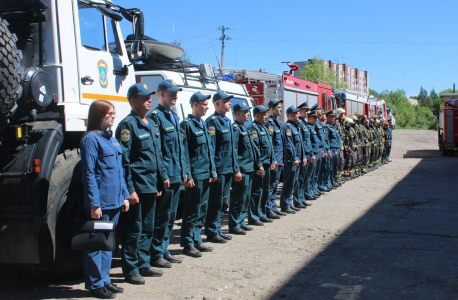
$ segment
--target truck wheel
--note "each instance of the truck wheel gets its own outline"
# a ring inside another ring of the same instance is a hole
[[[75,218],[86,219],[85,212],[83,205],[83,198],[84,192],[81,180],[81,167],[79,149],[73,149],[57,156],[51,178],[48,194],[48,214],[47,219],[49,224],[55,224],[55,255],[51,236],[48,230],[42,230],[40,238],[40,256],[42,263],[40,267],[48,278],[70,279],[82,277],[83,271],[83,251],[75,251],[71,249],[71,240],[74,233],[72,226],[72,220]]]
[[[445,148],[444,143],[442,142],[440,150],[441,150],[442,157],[443,156],[447,156],[447,152],[448,152]]]
[[[6,120],[13,114],[17,107],[16,104],[17,100],[22,96],[22,85],[21,87],[22,70],[20,67],[20,63],[22,59],[22,52],[16,48],[17,36],[9,31],[8,27],[9,23],[0,17],[0,119]]]

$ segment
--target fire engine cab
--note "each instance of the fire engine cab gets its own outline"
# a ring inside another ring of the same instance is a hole
[[[438,139],[438,145],[441,152],[443,156],[449,155],[452,156],[454,155],[454,151],[458,149],[458,93],[449,93],[447,94],[442,94],[440,98],[444,98],[444,102],[440,106],[439,120]]]

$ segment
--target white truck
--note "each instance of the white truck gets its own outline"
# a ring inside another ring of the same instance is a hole
[[[173,61],[184,52],[180,47],[144,38],[143,12],[139,9],[124,9],[107,0],[1,0],[0,5],[0,263],[28,264],[52,277],[74,277],[82,274],[82,252],[71,251],[70,243],[73,232],[72,219],[85,217],[81,179],[78,146],[86,127],[89,106],[95,99],[104,99],[112,102],[116,108],[117,115],[115,127],[131,111],[126,96],[128,88],[137,81],[134,66]],[[149,88],[155,88],[155,82],[161,78],[171,78],[186,89],[180,96],[179,115],[184,116],[186,111],[186,98],[196,89],[211,93],[223,88],[245,101],[251,101],[244,90],[238,86],[216,81],[206,84],[209,78],[186,79],[184,73],[156,69],[150,72],[143,70],[137,78],[146,82],[152,80]],[[133,23],[133,33],[125,42],[118,23],[124,18]]]

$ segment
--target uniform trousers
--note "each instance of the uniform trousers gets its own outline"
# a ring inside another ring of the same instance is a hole
[[[293,192],[294,198],[294,204],[305,204],[306,202],[305,198],[305,194],[307,183],[307,179],[309,170],[310,162],[310,156],[306,156],[307,160],[307,162],[306,166],[300,166],[299,169],[298,181],[295,187]]]
[[[239,182],[233,181],[232,186],[232,191],[230,196],[229,219],[229,229],[231,230],[245,225],[245,219],[250,202],[252,183],[254,172],[243,172],[242,175],[242,180]]]
[[[315,174],[314,173],[312,184],[312,188],[313,194],[319,192],[318,181],[319,175],[321,171],[321,167],[323,156],[323,149],[321,148],[320,147],[318,153],[316,156],[316,162],[315,160],[316,165]]]
[[[306,179],[306,184],[304,193],[305,197],[310,198],[314,197],[315,192],[313,186],[314,182],[314,178],[315,178],[318,165],[316,160],[312,163],[310,160],[308,163],[308,167]],[[312,155],[316,158],[318,157],[318,153],[317,155]]]
[[[299,167],[294,166],[293,163],[284,163],[284,176],[283,185],[280,198],[280,206],[283,210],[289,208],[293,205],[292,201],[293,195],[293,191],[297,183],[299,174]]]
[[[270,164],[263,164],[264,171],[263,175],[260,175],[256,172],[254,173],[253,178],[250,201],[248,212],[248,221],[256,221],[262,218],[266,218],[266,209],[267,199],[269,198],[270,168]]]
[[[201,234],[207,212],[210,186],[209,179],[199,180],[194,179],[195,186],[191,188],[186,187],[185,192],[185,197],[181,230],[180,241],[180,245],[183,247],[198,245],[202,244]]]
[[[205,233],[207,237],[211,237],[215,236],[220,235],[221,231],[221,220],[224,213],[227,207],[229,197],[230,189],[233,179],[234,175],[233,173],[225,174],[220,174],[218,173],[216,182],[210,183],[210,193],[208,205],[207,215],[205,223]]]
[[[150,261],[151,257],[150,250],[153,237],[154,220],[155,216],[156,198],[155,194],[151,193],[138,193],[139,200],[139,204],[130,205],[129,211],[123,214],[123,227],[122,250],[122,270],[125,277],[132,276],[139,273],[139,270],[145,270],[151,268]]]
[[[111,282],[109,274],[111,268],[112,256],[112,251],[98,250],[84,250],[83,257],[84,276],[85,284],[85,289],[92,290],[100,288]],[[101,220],[118,222],[120,212],[120,208],[114,209],[102,210],[102,216]],[[91,221],[90,214],[90,210],[86,210],[87,216]]]
[[[267,214],[273,211],[278,211],[277,207],[276,198],[279,183],[282,169],[283,169],[283,165],[279,165],[276,169],[268,171],[270,172],[270,174],[269,197],[266,208],[266,212]]]
[[[169,188],[164,191],[161,196],[156,199],[156,212],[154,224],[154,231],[151,249],[151,259],[154,260],[165,257],[163,255],[169,255],[168,248],[176,216],[179,199],[180,189],[181,183],[172,183]]]
[[[341,156],[341,152],[340,148],[333,150],[334,152],[333,161],[331,169],[331,173],[330,178],[331,185],[335,185],[336,184],[337,174],[339,171],[340,162]],[[335,155],[335,152],[337,152],[337,155]]]
[[[319,190],[323,190],[327,188],[326,176],[328,172],[329,168],[329,162],[330,160],[329,155],[329,151],[324,152],[328,154],[328,157],[323,157],[321,158],[320,169],[318,177],[318,188]]]

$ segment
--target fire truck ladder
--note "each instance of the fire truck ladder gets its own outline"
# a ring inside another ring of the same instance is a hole
[[[277,78],[277,75],[259,71],[243,69],[228,68],[224,68],[223,70],[228,72],[232,75],[237,79],[244,79],[248,81],[248,82],[253,81],[274,82],[276,82]]]

